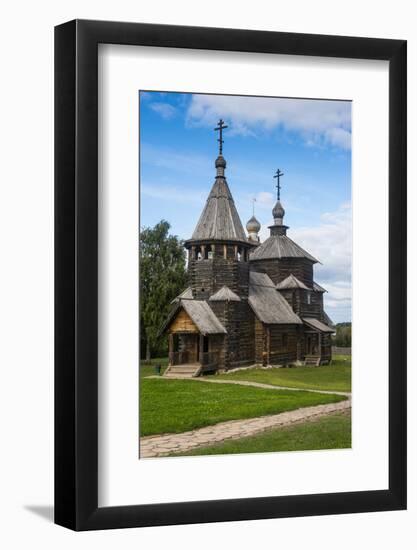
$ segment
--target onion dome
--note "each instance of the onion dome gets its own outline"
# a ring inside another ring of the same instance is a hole
[[[224,178],[225,176],[226,161],[224,157],[220,154],[215,161],[216,175],[217,178]]]
[[[304,258],[308,260],[313,264],[319,261],[311,255],[288,237],[286,233],[288,228],[283,222],[285,211],[280,201],[280,190],[281,188],[280,179],[284,174],[278,169],[274,177],[277,178],[277,201],[272,211],[274,221],[273,225],[269,226],[270,232],[270,236],[254,250],[250,253],[250,262],[254,262],[264,260],[277,260],[285,258]],[[285,286],[289,283],[294,283],[295,277],[291,276],[285,282]],[[284,285],[280,285],[282,289]]]
[[[221,168],[226,168],[226,162],[225,158],[221,155],[219,155],[216,160],[215,162],[215,166],[216,168],[223,167]]]
[[[285,211],[280,201],[278,200],[275,205],[272,211],[273,218],[276,225],[282,225],[282,221],[284,217],[285,213]]]
[[[261,228],[261,225],[254,215],[247,221],[246,227],[248,234],[248,240],[254,243],[259,243],[260,240],[258,234]]]
[[[246,230],[247,228],[248,233],[257,233],[260,231],[261,227],[261,225],[254,215],[248,221],[246,225]]]

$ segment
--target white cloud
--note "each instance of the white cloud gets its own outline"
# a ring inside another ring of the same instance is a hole
[[[343,203],[336,212],[325,213],[321,217],[321,224],[314,227],[301,227],[291,231],[291,237],[304,248],[324,264],[316,266],[316,277],[325,282],[350,282],[351,272],[352,250],[351,211],[351,207],[350,203]]]
[[[256,205],[259,206],[272,209],[274,204],[275,198],[273,194],[269,192],[262,191],[262,192],[257,193],[255,197],[256,201]]]
[[[177,113],[177,111],[175,107],[168,103],[160,102],[154,102],[149,104],[149,107],[154,111],[160,115],[163,119],[170,119],[174,117]]]
[[[350,150],[351,148],[351,132],[343,128],[332,128],[327,130],[325,134],[325,139],[330,143],[343,149]]]
[[[153,146],[142,142],[140,154],[141,162],[145,164],[160,168],[165,168],[171,171],[195,174],[198,173],[204,173],[210,169],[214,175],[214,160],[202,155],[195,154],[179,153],[175,150],[167,148]]]
[[[205,193],[194,191],[189,189],[185,191],[183,186],[166,185],[162,184],[148,183],[141,183],[140,190],[142,195],[165,201],[176,202],[181,204],[186,203],[190,203],[198,205],[204,205],[205,198]]]
[[[255,135],[263,131],[270,131],[280,126],[286,130],[299,133],[306,143],[320,146],[327,145],[344,149],[350,149],[351,123],[351,102],[282,98],[267,98],[213,95],[211,96],[194,94],[192,98],[187,113],[187,122],[191,125],[214,126],[220,117],[226,120],[230,128],[229,135],[237,134],[244,135]]]
[[[315,264],[315,279],[326,288],[328,292],[325,296],[325,305],[329,310],[336,321],[350,320],[351,298],[351,275],[352,253],[352,216],[350,203],[343,203],[336,212],[325,213],[321,217],[321,224],[315,227],[301,227],[291,232],[291,237],[320,261],[323,265]]]
[[[325,213],[321,216],[321,222],[318,226],[293,228],[289,231],[288,236],[322,263],[314,265],[314,279],[328,291],[325,295],[325,306],[336,322],[350,319],[351,297],[352,226],[351,203],[343,203],[336,211]],[[260,231],[261,242],[269,236],[269,228],[265,224]]]

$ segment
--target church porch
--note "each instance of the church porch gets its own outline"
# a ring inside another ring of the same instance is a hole
[[[206,302],[190,299],[184,299],[177,304],[166,322],[164,329],[168,334],[169,364],[164,374],[167,377],[177,375],[188,377],[197,376],[205,372],[212,372],[223,368],[224,358],[224,339],[226,330]]]
[[[204,335],[198,332],[192,334],[176,332],[169,334],[169,363],[168,368],[165,372],[165,376],[170,376],[177,375],[194,377],[207,372],[212,372],[218,370],[221,366],[221,352],[219,348],[219,338],[215,336]]]
[[[331,334],[335,331],[315,318],[303,318],[304,326],[305,357],[304,358],[305,365],[317,366],[330,364],[332,359],[331,342]]]

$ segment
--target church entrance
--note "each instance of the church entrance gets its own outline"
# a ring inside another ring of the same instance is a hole
[[[319,353],[317,342],[317,335],[315,334],[308,334],[306,338],[306,355],[318,355]]]

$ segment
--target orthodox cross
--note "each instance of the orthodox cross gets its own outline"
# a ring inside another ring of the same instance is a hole
[[[277,200],[280,200],[280,191],[281,189],[280,178],[285,174],[279,170],[281,169],[277,169],[276,173],[273,178],[277,178],[277,186],[276,184],[277,190]]]
[[[223,120],[221,119],[220,118],[218,125],[219,126],[214,129],[215,131],[219,131],[219,139],[217,140],[219,143],[219,154],[222,155],[222,148],[224,141],[222,138],[224,128],[225,129],[229,127],[225,125]]]
[[[256,197],[252,198],[252,203],[253,217],[255,214],[255,206],[256,198],[254,198]]]

